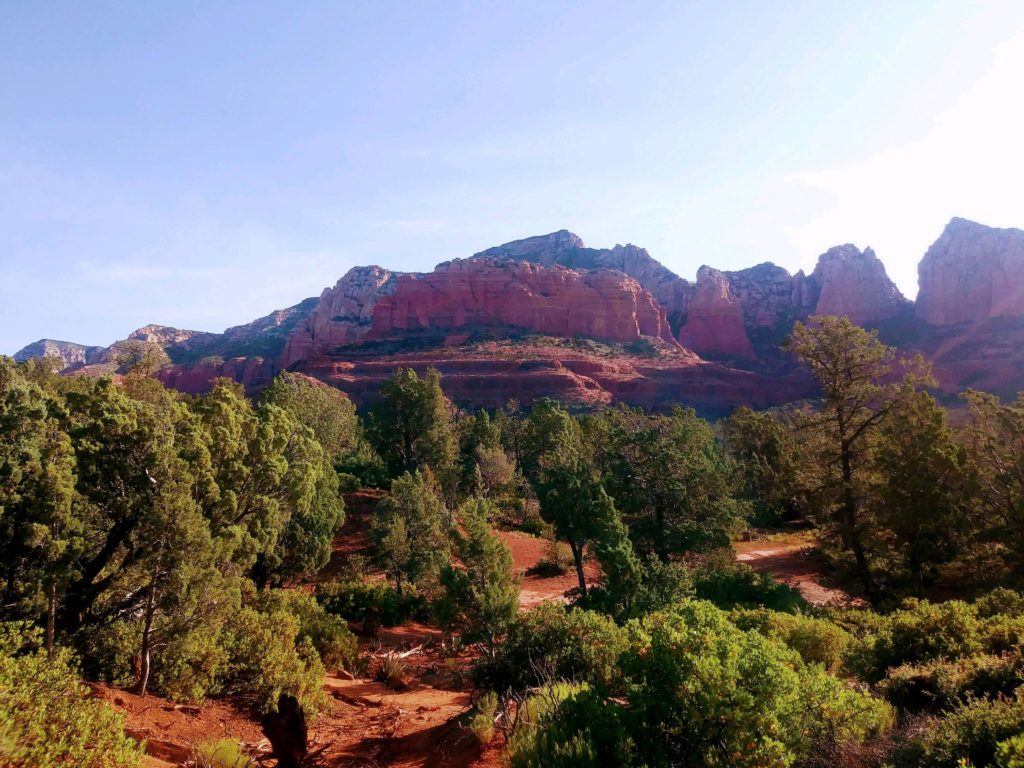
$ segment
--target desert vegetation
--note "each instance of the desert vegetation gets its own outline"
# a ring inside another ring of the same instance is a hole
[[[203,395],[185,396],[163,387],[143,364],[118,379],[56,376],[43,360],[0,366],[0,766],[131,766],[143,753],[116,710],[89,693],[88,682],[185,704],[227,699],[256,719],[280,716],[281,702],[293,700],[311,725],[331,707],[324,676],[344,673],[401,690],[415,673],[405,656],[371,648],[379,629],[413,622],[441,632],[448,660],[459,669],[447,684],[473,694],[461,728],[496,760],[514,766],[1018,766],[1024,761],[1024,463],[1024,404],[969,390],[954,408],[931,397],[932,374],[922,358],[906,359],[846,319],[824,316],[796,325],[786,347],[817,379],[821,398],[771,411],[740,410],[715,424],[682,407],[658,414],[624,406],[574,413],[551,399],[479,413],[460,410],[444,396],[438,372],[396,371],[364,414],[336,390],[298,374],[283,373],[255,399],[225,379]],[[821,572],[851,598],[835,605],[808,602],[796,589],[734,560],[733,543],[777,531],[801,531]],[[546,555],[537,568],[569,580],[568,591],[525,611],[510,536],[536,539]],[[345,495],[380,488],[365,525],[368,557],[354,556],[323,576],[346,522]],[[235,741],[195,745],[193,763],[244,765],[250,758]]]

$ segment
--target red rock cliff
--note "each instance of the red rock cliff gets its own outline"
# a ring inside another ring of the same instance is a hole
[[[916,305],[917,318],[931,325],[950,325],[968,322],[980,322],[991,318],[1024,316],[1024,231],[1017,229],[1001,229],[984,226],[964,219],[953,218],[919,264],[919,293]]]
[[[751,360],[757,358],[744,326],[744,311],[740,302],[731,289],[729,280],[724,273],[703,265],[698,272],[695,293],[689,302],[686,321],[679,334],[679,343],[703,356]]]
[[[372,328],[367,338],[385,338],[411,331],[486,326],[511,326],[547,334],[567,336],[584,335],[616,342],[628,342],[643,336],[651,336],[673,341],[664,310],[636,280],[611,270],[581,272],[556,266],[546,267],[531,263],[483,258],[457,260],[439,265],[431,274],[399,276],[393,294],[379,297],[373,310]]]
[[[899,315],[909,304],[887,274],[884,266],[870,247],[862,251],[848,244],[831,248],[820,257],[811,278],[816,283],[819,293],[814,313],[849,317],[852,322],[860,325],[871,326]]]

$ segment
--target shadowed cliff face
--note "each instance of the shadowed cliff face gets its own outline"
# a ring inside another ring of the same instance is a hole
[[[995,229],[954,218],[920,263],[921,289],[916,305],[903,298],[873,251],[843,244],[822,253],[812,274],[792,274],[768,262],[730,273],[702,266],[695,283],[687,282],[633,244],[606,249],[587,248],[579,237],[565,230],[501,245],[421,274],[397,273],[375,266],[354,268],[320,296],[217,335],[146,325],[129,338],[162,348],[173,364],[159,374],[168,385],[187,391],[203,391],[215,377],[228,376],[257,392],[282,369],[302,370],[336,386],[364,404],[396,366],[437,367],[445,374],[445,387],[460,404],[496,406],[511,397],[526,401],[546,394],[585,406],[620,401],[658,409],[685,402],[713,414],[743,404],[766,407],[811,394],[807,378],[778,348],[795,322],[816,314],[847,315],[857,323],[879,329],[885,342],[930,356],[947,395],[972,386],[1011,396],[1021,385],[1024,368],[1024,231]],[[106,373],[117,349],[41,340],[19,352],[18,358],[55,355],[69,373]]]

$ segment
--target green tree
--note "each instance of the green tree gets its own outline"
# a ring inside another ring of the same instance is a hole
[[[556,537],[568,544],[572,553],[581,595],[586,598],[588,590],[584,568],[584,555],[588,543],[596,543],[609,565],[615,564],[624,570],[630,568],[632,551],[625,527],[621,525],[614,503],[594,474],[592,469],[580,460],[558,461],[550,457],[536,486],[542,518],[554,527]],[[624,578],[624,572],[615,575]]]
[[[459,626],[467,639],[482,638],[486,644],[489,656],[493,657],[498,640],[518,613],[520,579],[514,571],[511,549],[491,528],[487,520],[493,513],[490,502],[474,497],[460,507],[459,515],[462,531],[455,531],[455,554],[462,567],[450,563],[441,569],[441,583],[444,590],[442,613],[448,626]]]
[[[934,576],[935,568],[954,559],[960,552],[971,532],[971,505],[975,492],[973,473],[965,451],[956,441],[946,422],[946,413],[927,393],[918,393],[902,403],[882,425],[875,461],[882,478],[878,491],[878,523],[887,534],[896,558],[908,574],[919,597],[927,579]]]
[[[350,399],[340,391],[321,382],[301,374],[285,372],[278,375],[262,395],[263,403],[280,407],[289,412],[302,424],[310,428],[332,463],[356,451],[361,437],[361,429],[354,405]]]
[[[962,435],[972,463],[976,466],[979,483],[979,518],[988,522],[982,535],[987,539],[1005,543],[1011,553],[1017,572],[1024,571],[1024,392],[1012,404],[1004,404],[994,395],[969,390],[963,396],[969,406],[971,418]]]
[[[41,603],[46,605],[46,648],[53,651],[58,594],[72,577],[73,564],[82,545],[82,528],[72,506],[75,495],[75,462],[70,440],[62,424],[65,418],[61,404],[37,385],[24,379],[8,358],[0,358],[0,523],[0,558],[3,588],[3,611],[11,618],[39,615]]]
[[[600,445],[608,474],[608,489],[629,522],[634,541],[643,553],[655,553],[666,563],[673,552],[728,545],[730,533],[742,517],[742,508],[733,497],[734,478],[717,445],[711,427],[690,409],[676,408],[668,416],[646,415],[639,409],[620,406],[604,414],[605,429],[602,440],[591,439],[591,444]]]
[[[893,371],[896,350],[881,343],[876,333],[856,326],[846,317],[814,316],[807,325],[797,322],[785,347],[809,367],[819,386],[822,397],[820,410],[802,424],[802,428],[814,431],[816,439],[805,444],[812,452],[806,459],[821,472],[816,480],[820,523],[830,533],[837,535],[843,547],[853,555],[858,575],[868,596],[873,597],[877,592],[868,541],[872,531],[868,515],[873,484],[872,455],[882,423],[898,405],[911,397],[917,385],[931,383],[930,372],[919,358],[905,363],[902,378]]]
[[[458,447],[450,406],[441,388],[440,373],[430,368],[422,380],[412,369],[398,369],[381,387],[379,400],[369,415],[368,434],[371,442],[385,463],[392,477],[429,466],[450,496],[455,475]]]
[[[742,406],[723,422],[726,453],[736,465],[741,479],[739,496],[752,505],[755,520],[778,523],[795,518],[802,512],[798,497],[798,471],[801,461],[797,442],[794,438],[790,427],[771,411],[758,412]]]
[[[268,402],[254,409],[237,383],[218,379],[210,393],[194,401],[210,463],[209,482],[202,483],[203,494],[201,500],[215,536],[237,542],[230,559],[242,570],[252,569],[254,578],[260,585],[314,573],[329,558],[331,539],[343,520],[344,509],[330,457],[317,440],[312,429],[299,421],[290,411]]]
[[[395,581],[397,591],[401,596],[405,585],[437,574],[440,568],[448,559],[448,545],[445,529],[446,508],[435,491],[429,471],[423,472],[418,470],[411,474],[407,472],[394,480],[390,494],[382,503],[372,523],[372,535],[376,545],[379,560],[388,573]]]

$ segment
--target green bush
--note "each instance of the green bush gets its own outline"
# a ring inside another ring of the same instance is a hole
[[[611,697],[595,689],[580,692],[563,701],[545,729],[549,737],[537,740],[553,750],[521,765],[595,765],[780,768],[810,757],[836,753],[847,744],[859,743],[891,727],[893,713],[886,703],[852,689],[816,665],[806,666],[794,651],[757,633],[742,631],[728,621],[724,613],[707,602],[693,601],[629,624],[630,647],[621,660],[625,696]]]
[[[468,728],[482,745],[486,745],[492,740],[495,730],[495,719],[498,703],[497,695],[492,691],[488,691],[476,701],[468,723]]]
[[[316,599],[327,612],[351,621],[363,621],[368,607],[375,607],[380,613],[381,623],[385,626],[393,626],[412,619],[425,621],[430,619],[430,606],[425,598],[416,593],[414,585],[407,584],[402,595],[384,581],[374,581],[345,579],[330,582],[317,586]]]
[[[717,559],[693,570],[693,583],[696,597],[713,603],[720,608],[727,610],[737,607],[763,607],[782,612],[795,612],[809,607],[798,591],[777,581],[767,574],[759,574],[746,565],[729,560]]]
[[[875,681],[885,676],[887,670],[906,664],[916,664],[942,658],[952,660],[977,654],[983,651],[981,625],[970,605],[956,600],[938,604],[916,599],[905,600],[900,609],[886,616],[871,648],[870,668],[866,671]]]
[[[753,629],[767,637],[779,640],[799,654],[805,663],[820,663],[830,672],[837,672],[842,666],[852,639],[848,632],[827,619],[809,617],[804,615],[780,613],[766,609],[738,609],[733,611],[730,618],[740,629]]]
[[[21,768],[125,768],[138,765],[143,751],[143,746],[125,735],[123,717],[101,701],[89,698],[89,689],[80,683],[69,652],[60,648],[52,658],[39,649],[39,632],[27,629],[25,625],[0,624],[0,765]]]
[[[275,711],[280,693],[284,692],[296,696],[308,715],[315,715],[326,706],[326,697],[323,690],[325,670],[310,639],[299,639],[300,623],[295,616],[285,611],[264,614],[246,606],[231,618],[225,632],[225,646],[228,656],[223,682],[225,692],[234,695],[260,713]]]
[[[253,768],[256,764],[252,757],[246,754],[237,740],[230,738],[225,738],[217,741],[201,743],[192,750],[192,762],[196,768]]]
[[[362,489],[362,483],[359,478],[354,475],[347,472],[338,472],[338,489],[339,493],[353,493]]]
[[[556,717],[563,701],[587,690],[585,685],[562,683],[554,683],[540,688],[523,703],[518,714],[516,727],[511,734],[506,749],[511,768],[581,768],[585,766],[600,766],[596,752],[590,740],[578,734],[565,735],[560,731]]]
[[[998,743],[996,751],[996,765],[1000,768],[1024,768],[1024,733],[1022,733]]]
[[[1024,616],[1024,596],[1019,592],[1005,588],[996,588],[975,600],[973,605],[977,616],[983,619],[998,616],[1008,616],[1013,617]]]
[[[262,594],[260,598],[260,607],[265,612],[285,611],[299,619],[298,641],[309,640],[318,653],[323,664],[329,670],[336,671],[341,669],[353,671],[358,667],[359,653],[358,642],[354,634],[350,631],[346,620],[330,613],[309,593],[296,590],[271,590]]]
[[[898,757],[901,765],[911,765],[923,768],[957,768],[965,762],[979,768],[992,765],[996,757],[998,743],[1019,735],[1024,729],[1024,703],[1019,696],[1011,699],[986,700],[980,699],[967,701],[943,718],[934,720],[924,735],[911,742]]]
[[[904,665],[891,669],[879,685],[879,690],[886,699],[902,710],[912,712],[940,712],[954,708],[967,698],[980,698],[991,699],[1012,694],[1024,681],[1024,660],[1018,655],[1006,656],[981,655],[953,661],[939,660],[917,665]]]
[[[624,631],[605,615],[580,609],[569,609],[558,603],[543,603],[530,611],[521,615],[510,625],[505,639],[498,648],[494,658],[482,658],[472,668],[472,677],[477,686],[503,693],[508,690],[522,691],[552,680],[562,680],[613,685],[617,674],[618,657],[627,645]]]

